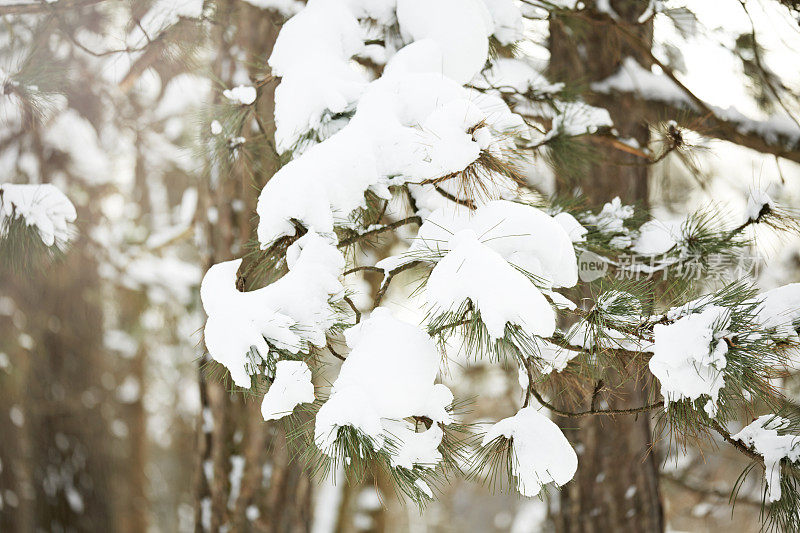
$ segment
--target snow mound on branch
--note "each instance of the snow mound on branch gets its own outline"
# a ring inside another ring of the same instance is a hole
[[[318,0],[309,2],[308,6],[286,22],[281,29],[268,62],[274,75],[283,78],[275,92],[275,116],[277,149],[282,152],[292,149],[308,131],[319,128],[325,115],[341,113],[352,110],[367,84],[366,77],[350,66],[350,59],[364,48],[362,33],[357,20],[341,0]]]
[[[397,0],[397,16],[402,35],[409,41],[432,39],[441,47],[443,61],[440,68],[443,74],[459,83],[465,83],[471,80],[483,67],[488,56],[489,48],[488,38],[491,33],[492,19],[485,4],[480,0],[439,0],[432,2],[425,0]]]
[[[552,218],[566,231],[573,243],[584,241],[588,230],[577,221],[574,216],[566,212],[562,212],[557,214]]]
[[[560,372],[565,369],[568,363],[581,353],[577,350],[571,350],[557,345],[545,340],[538,339],[537,345],[538,349],[537,357],[535,359],[541,366],[540,370],[542,374],[549,374],[553,372]]]
[[[779,435],[777,431],[789,429],[790,421],[784,418],[773,415],[762,415],[731,438],[738,440],[751,447],[764,458],[765,468],[765,479],[767,486],[767,498],[769,502],[775,502],[781,499],[780,475],[781,471],[781,460],[785,458],[793,462],[800,460],[800,435]]]
[[[710,417],[716,416],[719,391],[725,386],[723,371],[727,364],[726,356],[727,344],[718,332],[724,329],[730,318],[728,310],[722,307],[709,305],[702,312],[690,314],[670,324],[657,324],[654,328],[654,354],[649,363],[650,370],[660,381],[662,394],[666,403],[679,401],[685,399],[696,400],[703,396],[711,397],[704,408]]]
[[[794,283],[772,289],[757,296],[756,299],[762,303],[756,308],[757,319],[764,328],[777,328],[779,333],[789,338],[797,335],[795,329],[794,322],[800,319],[800,283]]]
[[[206,345],[212,358],[225,366],[230,372],[235,385],[250,388],[250,376],[256,374],[258,365],[265,361],[269,352],[268,342],[278,348],[295,353],[308,350],[311,345],[320,347],[326,344],[326,332],[336,321],[336,312],[329,303],[342,295],[344,290],[339,278],[345,263],[344,258],[336,247],[311,230],[291,246],[286,255],[289,272],[271,285],[254,291],[240,292],[236,289],[237,273],[242,260],[230,261],[214,265],[206,274],[201,284],[201,299],[208,318],[204,331]]]
[[[506,135],[495,135],[494,124],[504,129],[516,122],[507,108],[503,112],[494,107],[485,110],[471,101],[469,92],[451,80],[430,72],[419,72],[425,65],[414,60],[434,47],[436,43],[425,41],[407,46],[390,61],[384,76],[370,85],[362,96],[353,119],[340,131],[321,143],[312,147],[281,169],[262,190],[257,208],[260,219],[257,233],[263,249],[276,239],[295,232],[292,219],[321,234],[332,237],[334,226],[350,226],[353,211],[365,205],[364,193],[369,189],[382,198],[389,198],[388,185],[400,185],[409,180],[430,180],[457,173],[475,161],[482,150]]]
[[[401,255],[387,258],[377,264],[388,272],[407,262],[421,259],[436,262],[435,256],[441,257],[451,251],[452,237],[463,229],[472,230],[481,242],[513,265],[536,277],[544,288],[571,287],[577,283],[577,260],[570,236],[554,218],[532,206],[503,200],[497,200],[486,203],[473,212],[466,207],[454,206],[440,209],[431,214],[420,229],[417,237],[407,252]]]
[[[500,437],[511,439],[512,473],[516,480],[518,492],[527,497],[533,497],[538,495],[544,485],[552,482],[559,486],[566,484],[574,477],[578,463],[577,455],[558,426],[545,416],[532,407],[527,407],[520,410],[515,416],[504,419],[492,426],[483,438],[482,447]]]
[[[0,229],[7,224],[5,219],[23,218],[27,226],[35,228],[43,242],[46,246],[63,245],[70,240],[69,224],[75,221],[77,216],[75,208],[68,198],[56,186],[49,184],[28,184],[24,185],[12,184],[0,184]]]
[[[765,192],[757,190],[753,190],[748,197],[746,211],[748,216],[748,220],[753,221],[757,221],[764,207],[773,207],[774,203],[770,196]]]
[[[256,87],[240,85],[239,86],[223,91],[223,96],[235,104],[249,105],[256,101],[257,94]]]
[[[625,57],[619,70],[611,76],[601,81],[592,83],[590,88],[595,92],[607,94],[612,92],[637,93],[651,100],[680,104],[688,103],[689,101],[684,91],[665,75],[661,74],[656,74],[642,66],[634,59],[630,57]]]
[[[338,427],[350,426],[355,428],[371,439],[376,451],[384,447],[393,457],[392,462],[402,466],[439,461],[436,449],[441,441],[441,434],[433,430],[437,422],[448,424],[452,420],[446,409],[452,402],[454,396],[446,386],[434,383],[439,367],[440,356],[434,342],[421,329],[397,319],[385,307],[374,310],[369,318],[345,332],[346,341],[351,350],[332,387],[330,398],[318,411],[315,427],[315,442],[322,452],[329,455],[334,453]],[[411,435],[395,422],[413,416],[429,417],[435,424],[421,436],[417,434]]]
[[[473,230],[465,229],[455,234],[449,243],[450,251],[433,269],[426,286],[427,302],[433,306],[434,312],[458,309],[465,300],[470,300],[480,313],[481,318],[493,340],[501,338],[505,335],[506,324],[518,325],[528,334],[544,336],[552,335],[555,329],[555,313],[539,289],[524,275],[507,262],[500,254],[481,242]]]
[[[475,86],[482,89],[495,88],[503,92],[512,91],[523,95],[528,93],[539,94],[557,93],[563,89],[564,83],[551,83],[532,65],[523,59],[511,58],[498,58],[493,61],[491,66],[483,71],[473,82]]]
[[[304,403],[312,403],[315,398],[311,371],[305,362],[285,360],[276,362],[275,379],[263,399],[261,407],[262,415],[265,421],[279,419],[291,413],[297,405]]]
[[[394,444],[390,454],[390,464],[394,467],[403,467],[410,470],[415,466],[432,468],[441,462],[442,456],[438,448],[441,443],[444,433],[438,423],[433,423],[429,429],[417,433],[415,424],[406,420],[399,420],[383,419],[383,428],[388,440]]]
[[[645,222],[639,229],[639,234],[632,246],[631,250],[640,254],[647,255],[657,255],[666,253],[679,242],[681,235],[681,222],[677,222],[671,221],[665,222],[655,219]]]
[[[356,17],[361,20],[368,19],[384,26],[388,26],[396,21],[396,14],[397,0],[345,0]]]
[[[523,38],[524,34],[524,27],[522,14],[519,8],[513,0],[483,0],[490,12],[493,24],[493,28],[492,33],[499,42],[503,45],[509,45]]]

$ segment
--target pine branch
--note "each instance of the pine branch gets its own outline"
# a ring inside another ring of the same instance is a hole
[[[343,274],[345,276],[362,271],[375,272],[383,274],[384,270],[378,267],[369,265],[365,265],[363,266],[357,266],[345,271]]]
[[[785,138],[777,132],[771,132],[771,136],[776,137],[774,141],[754,131],[751,124],[746,124],[742,121],[720,118],[714,108],[696,95],[676,76],[672,69],[657,58],[653,53],[651,47],[623,25],[606,14],[594,14],[606,23],[614,25],[627,39],[630,43],[646,55],[648,59],[661,68],[665,75],[685,94],[689,101],[685,104],[676,106],[672,103],[660,101],[655,102],[637,92],[631,94],[645,102],[647,107],[652,109],[656,103],[664,106],[677,121],[681,115],[688,116],[696,123],[683,125],[694,130],[701,124],[704,128],[697,133],[714,137],[765,153],[776,155],[800,163],[800,127],[794,138]],[[657,109],[663,113],[666,109]]]
[[[662,408],[664,407],[664,402],[660,401],[639,407],[626,409],[597,409],[591,408],[588,410],[575,412],[562,410],[556,407],[543,398],[543,397],[529,382],[528,391],[541,404],[556,415],[569,418],[579,418],[589,416],[605,416],[628,415],[636,414]]]
[[[395,276],[403,272],[419,265],[422,261],[412,261],[404,264],[387,273],[385,278],[375,298],[373,307],[378,307],[380,304],[388,289],[391,282]]]
[[[350,238],[344,239],[337,245],[341,248],[349,246],[364,239],[366,239],[378,235],[387,231],[390,231],[405,225],[414,224],[421,226],[423,221],[420,216],[412,216],[365,232]]]

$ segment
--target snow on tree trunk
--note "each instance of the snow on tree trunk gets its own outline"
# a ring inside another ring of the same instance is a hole
[[[561,488],[558,506],[554,510],[556,529],[561,533],[592,531],[659,532],[665,528],[659,488],[658,465],[652,445],[651,417],[644,414],[637,417],[587,417],[582,419],[562,418],[556,420],[579,454],[580,467],[573,481]],[[649,65],[641,51],[630,46],[613,26],[557,17],[550,23],[550,79],[556,81],[580,79],[589,82],[606,78],[616,72],[625,57],[632,56],[644,65]],[[647,168],[633,155],[598,145],[599,158],[585,166],[579,185],[591,206],[598,207],[618,196],[626,203],[646,203],[648,199]],[[649,137],[648,126],[636,119],[635,100],[598,95],[598,100],[589,102],[608,110],[621,138],[634,138],[644,147]],[[604,386],[614,391],[613,395],[601,394],[595,400],[600,405],[605,401],[611,409],[622,409],[647,404],[650,382],[629,376],[615,375]],[[652,41],[652,24],[633,24],[647,6],[647,1],[621,0],[612,3],[623,24],[645,42]],[[576,184],[560,175],[562,188],[569,190]]]

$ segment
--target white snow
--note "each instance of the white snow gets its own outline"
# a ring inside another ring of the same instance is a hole
[[[566,231],[573,243],[579,242],[583,242],[588,231],[585,227],[580,224],[570,213],[562,212],[557,214],[552,218]]]
[[[640,65],[635,59],[628,57],[623,60],[621,67],[617,73],[599,82],[591,83],[591,89],[597,93],[626,92],[638,93],[651,100],[682,104],[689,103],[686,93],[664,74],[656,74]]]
[[[767,193],[759,190],[753,190],[748,197],[746,211],[749,221],[757,221],[764,206],[774,207],[773,201]]]
[[[285,17],[289,17],[295,14],[305,7],[305,4],[299,0],[242,0],[247,3],[259,8],[276,11]]]
[[[555,219],[533,206],[502,200],[488,202],[474,211],[460,206],[452,206],[437,210],[428,217],[408,251],[399,256],[393,256],[380,261],[377,265],[388,271],[408,261],[421,259],[426,260],[432,255],[442,256],[450,251],[453,236],[463,229],[471,230],[486,247],[493,250],[511,264],[537,277],[544,288],[561,287],[573,287],[577,282],[577,260],[570,236]]]
[[[287,250],[288,273],[280,279],[264,288],[248,292],[239,292],[235,286],[241,259],[215,265],[206,274],[201,285],[201,298],[208,317],[204,332],[206,345],[212,358],[227,367],[236,385],[250,388],[250,375],[256,374],[256,366],[266,359],[269,352],[267,340],[277,347],[295,353],[308,350],[309,345],[324,346],[326,342],[326,331],[334,324],[336,313],[329,303],[343,294],[343,287],[338,279],[346,262],[337,248],[313,232],[309,232]],[[251,346],[257,350],[257,354],[251,354]]]
[[[397,0],[397,16],[402,34],[409,40],[431,39],[437,43],[442,51],[441,73],[459,83],[467,83],[482,69],[488,56],[489,48],[488,38],[491,32],[492,18],[485,4],[480,0],[439,0],[432,2],[425,0]]]
[[[512,472],[516,480],[518,492],[527,497],[533,497],[538,495],[544,485],[552,482],[561,487],[572,479],[577,469],[578,462],[577,455],[557,425],[533,407],[528,407],[520,410],[515,416],[504,419],[492,426],[483,438],[482,446],[485,446],[495,439],[501,436],[511,440]]]
[[[367,83],[363,74],[351,67],[349,59],[361,51],[364,45],[358,21],[341,0],[316,0],[308,3],[307,7],[287,21],[281,29],[268,62],[273,74],[282,78],[275,92],[275,116],[277,149],[282,152],[292,149],[308,131],[318,129],[326,115],[341,113],[353,108]]]
[[[751,447],[764,458],[765,468],[765,479],[767,486],[767,501],[774,502],[781,499],[780,477],[781,473],[781,460],[785,458],[793,462],[800,460],[800,435],[779,435],[777,431],[789,429],[790,421],[784,418],[773,415],[762,415],[739,432],[731,437]]]
[[[291,413],[297,405],[304,403],[312,403],[315,398],[311,371],[304,361],[283,360],[276,362],[275,379],[262,400],[261,410],[264,420],[273,420],[281,418]]]
[[[439,456],[436,450],[442,438],[442,433],[433,429],[439,422],[447,424],[452,420],[445,408],[452,403],[453,395],[446,386],[434,383],[439,367],[440,356],[432,339],[417,327],[397,319],[386,308],[378,308],[365,320],[345,332],[347,344],[351,349],[333,385],[329,399],[319,410],[315,426],[315,442],[322,452],[329,455],[333,453],[338,427],[351,426],[371,438],[376,450],[383,448],[388,439],[398,446],[393,454],[392,463],[402,465],[437,462]],[[433,427],[422,434],[413,433],[399,421],[411,416],[425,416],[434,421]]]
[[[511,44],[523,38],[524,34],[524,27],[522,14],[517,4],[512,0],[483,0],[491,15],[493,26],[492,33],[499,42],[504,45]]]
[[[630,219],[634,214],[634,210],[633,206],[622,204],[620,197],[615,197],[612,201],[605,204],[598,215],[589,215],[584,218],[587,223],[595,225],[600,232],[605,234],[626,233],[628,232],[624,225],[625,220]]]
[[[560,135],[571,137],[595,133],[600,127],[613,127],[613,122],[609,113],[606,109],[593,106],[580,102],[569,102],[562,105],[559,113],[553,117],[553,123],[551,129],[540,142],[545,141],[553,137]]]
[[[239,85],[239,86],[223,91],[223,95],[229,100],[234,103],[244,105],[250,105],[256,100],[257,94],[255,87],[251,86]]]
[[[527,277],[517,270],[497,252],[481,242],[473,229],[464,229],[455,234],[449,243],[450,251],[433,269],[426,286],[427,302],[432,305],[434,313],[458,309],[465,300],[470,300],[480,314],[492,340],[502,338],[505,334],[506,324],[518,325],[529,335],[551,336],[555,329],[555,313],[541,292]]]
[[[543,374],[548,374],[552,372],[559,372],[565,369],[568,363],[581,352],[564,348],[542,339],[539,339],[537,343],[538,352],[534,360],[541,366],[540,371]]]
[[[364,205],[364,192],[371,190],[381,197],[388,198],[388,185],[439,178],[462,170],[477,158],[482,148],[495,142],[495,135],[487,129],[479,140],[466,132],[481,122],[486,122],[490,128],[504,129],[517,122],[510,118],[511,112],[498,113],[496,105],[484,111],[479,105],[491,106],[493,101],[473,99],[464,88],[438,74],[418,71],[432,66],[419,59],[437,48],[433,41],[421,41],[406,47],[392,58],[383,77],[370,84],[359,102],[354,118],[340,131],[321,143],[313,146],[280,170],[263,188],[257,209],[260,219],[258,230],[259,240],[264,248],[281,236],[295,234],[291,220],[297,220],[321,234],[332,236],[334,226],[348,226],[353,211]]]
[[[35,228],[46,246],[62,246],[70,240],[69,224],[75,221],[77,216],[75,208],[68,198],[56,186],[49,184],[22,184],[0,184],[0,233],[7,223],[5,219],[23,218],[27,226]]]
[[[705,408],[711,418],[716,415],[719,392],[725,384],[723,371],[726,365],[727,344],[716,331],[724,331],[729,318],[729,310],[708,304],[701,312],[690,314],[670,324],[657,324],[654,328],[654,354],[649,363],[650,370],[659,380],[665,403],[676,402],[685,399],[696,400],[704,396],[709,397],[710,401]]]
[[[663,254],[670,250],[680,240],[680,224],[667,223],[654,219],[644,223],[639,229],[639,235],[635,240],[631,249],[635,252],[645,255],[656,255]]]
[[[800,317],[800,283],[794,283],[775,288],[758,295],[755,299],[761,302],[755,310],[758,322],[765,328],[777,328],[778,332],[788,338],[797,336],[793,325]]]

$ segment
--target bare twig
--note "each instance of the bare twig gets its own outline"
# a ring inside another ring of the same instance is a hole
[[[422,225],[422,219],[418,216],[411,216],[365,232],[355,236],[340,241],[339,246],[340,248],[348,246],[364,239],[372,237],[408,224]]]

